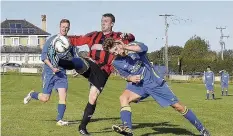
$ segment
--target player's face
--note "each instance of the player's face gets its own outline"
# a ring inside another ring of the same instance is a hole
[[[60,26],[60,34],[64,36],[66,36],[70,28],[70,24],[68,23],[61,23]]]
[[[113,48],[110,49],[109,52],[115,55],[118,55],[125,56],[125,55],[124,51],[123,46],[125,46],[123,42],[117,42],[116,44],[115,42]]]
[[[103,16],[101,20],[101,28],[102,32],[111,32],[112,30],[112,28],[114,24],[111,19],[110,17],[105,17]]]

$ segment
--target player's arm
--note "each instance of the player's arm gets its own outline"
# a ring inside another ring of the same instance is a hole
[[[41,56],[41,60],[53,70],[54,73],[55,71],[55,73],[59,71],[59,69],[53,67],[53,66],[48,58],[48,50],[53,38],[55,37],[50,37],[52,38],[49,38],[46,42],[43,47]]]
[[[119,34],[121,39],[122,38],[124,40],[128,40],[128,42],[132,42],[135,41],[135,36],[133,34],[129,33],[124,33],[118,32],[118,36]]]
[[[87,44],[89,44],[91,40],[91,37],[83,36],[79,36],[73,35],[75,36],[68,36],[69,40],[70,40],[70,44],[73,46],[81,46]]]
[[[148,47],[143,43],[139,42],[131,42],[128,46],[124,46],[123,49],[127,51],[135,52],[140,54],[144,54],[148,51]]]
[[[89,33],[85,35],[78,35],[80,36],[75,35],[71,36],[73,35],[68,36],[68,37],[70,41],[71,45],[76,46],[81,46],[87,44],[90,48],[91,44],[90,46],[92,38],[92,36],[97,32],[95,31],[90,33]]]
[[[116,62],[114,62],[113,65],[114,69],[118,72],[117,73],[121,74],[119,75],[128,82],[132,82],[135,83],[140,82],[141,78],[140,77],[142,76],[138,75],[129,75],[131,74],[125,71],[121,68],[120,68],[118,63]]]

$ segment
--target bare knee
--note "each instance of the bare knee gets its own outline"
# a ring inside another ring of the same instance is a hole
[[[40,97],[40,101],[44,102],[44,103],[49,101],[50,97],[51,96],[43,95]]]
[[[120,103],[130,103],[129,100],[129,96],[123,94],[118,98],[120,99]]]
[[[181,113],[185,111],[185,106],[178,102],[178,103],[172,105],[172,107],[176,110]]]

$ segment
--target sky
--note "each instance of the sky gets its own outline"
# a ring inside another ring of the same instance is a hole
[[[207,1],[206,2],[200,1],[181,1],[177,2],[173,1],[116,1],[36,1],[38,2],[30,1],[1,1],[1,22],[7,19],[25,19],[30,22],[39,27],[41,27],[41,15],[44,14],[47,16],[47,31],[53,35],[58,33],[59,29],[59,21],[64,18],[71,20],[71,28],[69,34],[76,35],[82,35],[94,31],[99,31],[101,28],[101,18],[104,13],[110,13],[114,14],[116,18],[116,22],[113,29],[115,31],[128,32],[134,34],[137,41],[144,42],[149,48],[149,52],[158,50],[165,45],[165,22],[164,17],[158,16],[162,14],[172,14],[173,16],[168,18],[169,27],[168,30],[168,44],[169,46],[173,45],[184,46],[186,41],[191,37],[195,35],[199,36],[209,41],[211,50],[220,51],[221,49],[219,44],[220,34],[220,30],[217,30],[216,27],[227,27],[223,31],[224,35],[229,35],[230,37],[224,39],[226,45],[226,49],[233,49],[233,1],[223,2],[213,1],[215,2]]]

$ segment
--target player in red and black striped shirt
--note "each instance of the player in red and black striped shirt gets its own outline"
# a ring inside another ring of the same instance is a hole
[[[86,129],[87,124],[89,123],[92,116],[95,110],[96,104],[97,99],[98,97],[105,85],[109,76],[113,70],[112,64],[111,64],[114,57],[113,55],[103,49],[102,43],[103,43],[105,39],[111,37],[115,39],[123,39],[126,44],[135,40],[135,37],[131,34],[127,33],[115,32],[112,31],[115,21],[115,18],[113,14],[107,13],[102,16],[101,25],[101,27],[102,31],[98,31],[92,32],[84,36],[69,36],[70,43],[75,46],[81,46],[86,44],[88,45],[90,49],[89,56],[93,61],[86,59],[88,62],[90,66],[87,72],[83,73],[82,75],[87,78],[91,84],[89,96],[89,100],[84,112],[83,118],[79,127],[79,132],[84,135],[88,135],[89,134]]]

